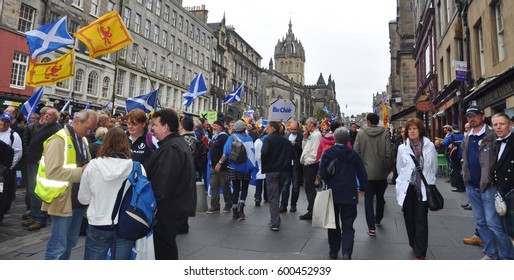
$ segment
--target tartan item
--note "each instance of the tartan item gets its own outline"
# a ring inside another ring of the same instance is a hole
[[[229,168],[228,167],[227,176],[227,180],[231,180],[229,181],[236,180],[250,180],[251,178],[251,174],[244,174],[233,169]]]
[[[512,238],[514,238],[514,191],[507,192],[507,196],[504,195],[505,192],[501,191],[502,195],[507,205],[507,213],[502,217],[502,222],[504,229],[508,235]]]

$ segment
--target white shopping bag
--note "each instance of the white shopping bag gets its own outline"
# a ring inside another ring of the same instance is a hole
[[[313,207],[312,222],[312,227],[331,229],[336,229],[335,218],[334,207],[332,195],[332,189],[326,189],[326,184],[322,191],[318,192],[315,199]]]

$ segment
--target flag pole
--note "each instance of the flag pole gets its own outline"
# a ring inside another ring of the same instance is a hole
[[[151,87],[151,91],[154,91],[155,89],[152,84],[152,81],[146,66],[144,62],[142,65],[148,78],[148,80],[150,83]],[[158,106],[162,107],[160,103],[159,95],[159,91],[157,89],[157,93],[156,100]],[[138,45],[137,52],[137,53],[141,61],[143,61],[143,59],[141,55],[139,50],[139,46]],[[149,59],[147,59],[146,64],[148,60]]]
[[[118,67],[118,54],[119,50],[115,52],[115,70],[113,82],[113,91],[111,100],[112,106],[111,112],[111,116],[114,116],[115,114],[115,108],[116,110],[115,102],[116,92],[118,88]],[[123,15],[124,2],[126,2],[124,0],[120,0],[120,5],[119,10],[120,16]]]

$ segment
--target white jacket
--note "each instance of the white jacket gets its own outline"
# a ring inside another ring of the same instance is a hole
[[[405,143],[399,146],[398,150],[396,168],[397,166],[398,176],[396,180],[396,197],[399,206],[402,206],[406,196],[407,190],[409,186],[412,173],[415,169],[415,164],[411,156],[414,154],[410,146],[410,139],[407,139]],[[428,138],[424,137],[423,140],[423,150],[422,148],[424,162],[423,167],[423,172],[428,184],[435,184],[437,168],[437,153],[434,145]],[[427,201],[426,190],[423,182],[421,182],[422,200]]]
[[[88,164],[82,175],[78,195],[78,199],[81,204],[88,205],[87,213],[88,223],[92,225],[103,226],[112,224],[111,217],[118,192],[122,186],[123,182],[128,176],[132,170],[134,162],[130,159],[103,157],[94,159]],[[126,187],[130,186],[130,183],[127,179]],[[143,174],[145,169],[142,166]],[[114,221],[117,223],[117,216]]]
[[[259,169],[257,173],[256,174],[256,179],[266,179],[266,175],[263,173],[262,172],[261,149],[262,150],[263,143],[261,139],[262,138],[257,138],[254,144],[255,152],[255,159],[258,165]]]

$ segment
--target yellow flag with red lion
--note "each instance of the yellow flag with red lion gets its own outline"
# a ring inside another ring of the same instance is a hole
[[[47,62],[31,62],[28,69],[27,73],[26,86],[37,87],[47,85],[51,85],[74,76],[74,51],[73,49],[64,55],[54,60]]]
[[[96,20],[90,24],[78,30],[74,36],[84,43],[88,48],[90,59],[116,51],[134,42],[117,11],[113,11],[106,14]]]

